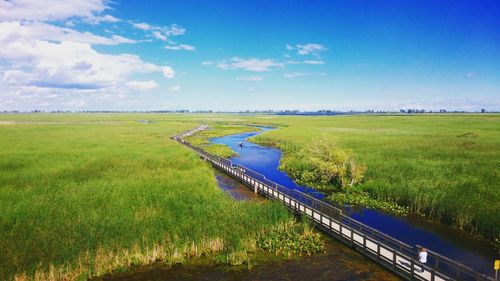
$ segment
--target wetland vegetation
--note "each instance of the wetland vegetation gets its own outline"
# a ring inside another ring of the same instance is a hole
[[[347,195],[333,196],[334,201],[352,200],[362,204],[380,201],[373,206],[389,203],[388,208],[404,213],[406,208],[411,211],[471,233],[481,235],[492,240],[498,239],[500,234],[500,192],[499,187],[500,175],[498,171],[500,164],[500,114],[438,114],[436,115],[368,115],[325,117],[280,117],[272,120],[281,125],[279,130],[270,131],[256,137],[252,141],[262,144],[276,146],[283,150],[285,159],[290,158],[298,161],[283,161],[281,166],[285,171],[297,168],[302,158],[296,151],[308,146],[314,138],[320,135],[337,139],[340,147],[354,151],[354,159],[365,164],[367,168],[361,183],[347,189]],[[322,188],[322,182],[311,182],[312,187]],[[348,198],[352,194],[359,194],[367,199],[358,197]]]
[[[175,263],[203,255],[223,254],[227,263],[243,263],[257,248],[257,241],[261,234],[293,219],[292,215],[280,204],[271,202],[260,203],[232,200],[218,188],[211,167],[190,150],[169,139],[171,135],[197,126],[195,119],[175,115],[94,114],[1,115],[0,158],[0,279],[10,279],[15,276],[19,279],[83,279],[158,261]],[[143,124],[135,120],[154,119],[155,123]]]
[[[500,115],[411,115],[401,116],[379,115],[322,117],[278,116],[147,114],[0,114],[0,237],[0,265],[1,279],[31,277],[61,279],[86,278],[157,261],[176,263],[204,255],[222,256],[227,263],[244,263],[259,247],[266,248],[259,235],[267,232],[271,238],[282,235],[272,231],[290,222],[294,218],[284,207],[271,202],[261,203],[232,200],[217,187],[211,168],[188,149],[170,140],[169,136],[204,123],[215,129],[189,140],[227,157],[235,153],[227,148],[210,148],[207,138],[256,130],[242,124],[272,125],[279,128],[258,136],[251,141],[278,147],[284,152],[284,157],[296,158],[317,136],[336,139],[338,147],[349,152],[352,158],[366,166],[363,179],[354,185],[346,185],[338,200],[366,204],[370,202],[391,202],[427,217],[494,240],[499,237],[500,225],[498,214],[500,207],[499,177]],[[365,196],[363,200],[340,197],[353,195]],[[321,188],[321,182],[310,181],[311,186]],[[136,120],[151,120],[155,123],[140,123]]]
[[[270,125],[280,128],[254,137],[251,141],[264,145],[277,147],[284,152],[280,167],[294,178],[298,183],[305,184],[328,193],[330,200],[341,204],[345,203],[381,209],[397,215],[403,215],[411,212],[489,239],[494,242],[500,240],[500,218],[496,215],[500,210],[499,174],[500,158],[500,114],[429,114],[425,115],[365,115],[343,116],[238,116],[232,123]],[[362,171],[360,179],[353,182],[349,170],[353,160]],[[318,149],[318,140],[322,142],[329,142],[327,146],[334,157],[325,160],[328,149]],[[336,177],[328,176],[328,166],[337,169]],[[332,159],[341,163],[340,169],[333,164]],[[343,169],[344,180],[338,171]]]

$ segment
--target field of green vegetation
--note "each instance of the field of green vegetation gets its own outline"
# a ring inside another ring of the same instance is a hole
[[[282,225],[289,225],[293,217],[281,204],[268,202],[263,203],[234,201],[218,188],[211,167],[189,149],[169,139],[171,135],[198,126],[196,118],[178,115],[94,114],[38,114],[4,115],[0,119],[0,280],[12,279],[16,274],[17,279],[60,280],[83,279],[158,261],[173,263],[206,254],[218,255],[216,259],[231,263],[244,262],[249,252],[254,251],[263,233],[274,233]],[[205,121],[217,121],[218,117],[204,116]],[[147,124],[136,122],[146,118],[155,122]],[[294,231],[308,231],[299,224]]]
[[[340,116],[330,117],[303,117],[299,116],[279,117],[266,117],[265,122],[277,124],[280,128],[256,137],[253,141],[263,144],[276,146],[284,151],[281,168],[293,175],[296,170],[303,170],[304,161],[299,152],[310,144],[319,136],[336,139],[340,148],[351,150],[356,161],[366,166],[366,170],[362,183],[346,188],[347,193],[361,192],[368,195],[369,200],[379,200],[383,202],[395,202],[427,217],[494,240],[500,239],[500,175],[500,115],[488,114],[467,115],[405,115],[401,116],[379,115]],[[316,182],[317,187],[322,187],[322,183]]]
[[[206,134],[218,135],[250,129],[246,127],[232,127],[227,124],[247,124],[274,125],[278,128],[255,138],[256,142],[279,147],[284,151],[284,162],[296,163],[301,151],[318,137],[335,139],[339,147],[351,153],[355,162],[367,166],[362,181],[346,188],[349,194],[363,191],[370,200],[396,203],[428,217],[492,239],[500,237],[500,174],[500,115],[408,115],[404,116],[370,115],[322,117],[280,116],[141,114],[36,114],[8,115],[2,114],[0,121],[0,279],[8,279],[17,273],[21,280],[25,274],[41,279],[84,278],[159,260],[171,263],[205,254],[220,253],[226,262],[238,263],[259,246],[274,252],[283,252],[272,243],[279,237],[299,237],[303,234],[290,231],[286,226],[290,224],[291,215],[279,204],[233,201],[217,188],[211,167],[186,148],[170,140],[171,135],[204,123],[216,129]],[[207,148],[221,153],[232,154],[225,148]],[[143,124],[136,120],[151,120],[155,123]]]

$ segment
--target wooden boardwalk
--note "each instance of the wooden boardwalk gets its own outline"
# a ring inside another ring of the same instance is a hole
[[[341,209],[299,191],[282,186],[269,180],[263,175],[242,166],[235,165],[229,160],[209,153],[198,147],[192,145],[183,139],[185,137],[207,128],[207,126],[201,126],[197,128],[172,137],[173,139],[195,151],[205,160],[210,162],[213,166],[248,186],[256,192],[273,200],[280,201],[294,211],[308,217],[322,230],[358,251],[367,257],[390,270],[404,279],[413,280],[439,281],[444,280],[482,280],[495,281],[492,277],[479,273],[468,267],[429,250],[428,261],[425,265],[420,264],[416,258],[418,248],[407,244],[359,222],[343,214]]]

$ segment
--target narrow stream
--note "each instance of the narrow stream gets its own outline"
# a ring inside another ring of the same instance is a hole
[[[493,261],[498,254],[489,243],[471,236],[461,231],[416,217],[397,217],[377,210],[362,208],[344,208],[345,212],[357,220],[411,245],[421,245],[470,267],[482,273],[493,276]],[[213,143],[229,145],[232,149],[238,152],[239,156],[230,158],[233,164],[245,166],[264,175],[269,179],[286,187],[298,189],[321,199],[324,195],[308,187],[297,185],[286,173],[279,170],[279,165],[282,153],[279,149],[261,146],[248,141],[246,139],[273,129],[266,127],[259,127],[262,131],[225,136],[212,139]],[[242,148],[238,147],[240,142],[244,144]]]

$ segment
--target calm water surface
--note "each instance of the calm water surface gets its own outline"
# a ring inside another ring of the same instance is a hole
[[[410,245],[421,245],[432,250],[462,263],[478,271],[489,275],[493,275],[493,261],[498,254],[489,243],[483,240],[477,239],[463,232],[416,217],[396,217],[377,210],[362,208],[344,208],[346,214],[365,224],[377,229]],[[248,138],[273,129],[266,127],[259,127],[262,131],[227,136],[211,139],[213,143],[228,145],[238,152],[239,156],[231,158],[233,164],[245,166],[264,175],[269,179],[286,187],[298,189],[321,199],[325,196],[307,187],[298,185],[285,173],[279,170],[279,164],[282,154],[280,149],[265,147],[247,141]],[[239,142],[243,142],[243,148],[238,147]]]

